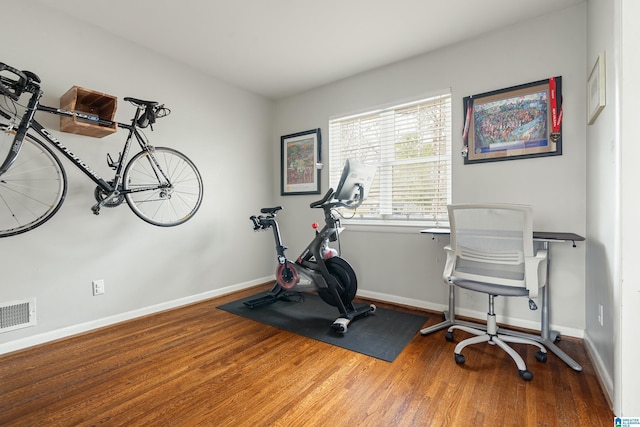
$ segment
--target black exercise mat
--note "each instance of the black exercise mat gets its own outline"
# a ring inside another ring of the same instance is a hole
[[[351,322],[346,333],[341,336],[330,327],[339,315],[338,309],[327,304],[316,294],[291,294],[288,301],[282,300],[256,307],[252,309],[242,303],[267,294],[261,293],[256,295],[219,306],[218,308],[228,312],[330,344],[390,362],[396,358],[426,321],[426,317],[378,307],[375,312]]]

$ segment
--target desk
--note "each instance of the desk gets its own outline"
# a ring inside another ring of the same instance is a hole
[[[542,291],[541,328],[540,336],[501,328],[497,328],[499,333],[531,339],[539,342],[556,355],[573,369],[577,371],[582,371],[582,367],[557,346],[554,344],[559,338],[558,331],[551,331],[549,322],[550,314],[549,288],[550,284],[550,266],[551,258],[550,243],[559,243],[572,242],[574,248],[576,246],[575,241],[585,241],[584,237],[571,233],[557,232],[537,232],[533,231],[533,237],[534,241],[541,242],[548,253],[547,282]],[[450,286],[448,311],[444,313],[445,320],[440,323],[421,330],[421,335],[426,335],[441,329],[447,328],[455,324],[460,325],[464,325],[475,328],[487,329],[484,325],[458,320],[455,319],[455,286]],[[447,228],[432,228],[430,229],[421,230],[421,234],[431,234],[434,239],[436,235],[449,235],[451,231]]]

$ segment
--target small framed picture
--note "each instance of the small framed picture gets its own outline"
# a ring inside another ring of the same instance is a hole
[[[463,134],[464,146],[462,152],[465,164],[558,155],[562,155],[562,77],[551,77],[553,78],[533,82],[464,98],[464,127]]]
[[[320,162],[321,144],[321,137],[320,128],[283,136],[281,138],[281,195],[319,194],[321,190],[320,185],[320,170],[318,166]]]
[[[606,92],[605,88],[606,84],[605,65],[605,52],[601,52],[596,60],[595,64],[589,76],[587,84],[588,122],[589,126],[594,123],[606,104]]]

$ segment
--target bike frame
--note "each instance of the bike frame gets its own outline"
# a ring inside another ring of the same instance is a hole
[[[333,215],[330,208],[325,210],[325,225],[321,230],[317,232],[315,237],[300,255],[294,263],[287,259],[285,253],[286,248],[282,243],[278,224],[275,218],[269,219],[270,226],[273,230],[276,247],[277,256],[279,264],[284,264],[288,262],[297,266],[305,269],[309,272],[319,272],[325,281],[318,281],[316,276],[309,274],[316,285],[321,288],[328,288],[326,280],[333,280],[327,269],[322,253],[323,246],[335,235],[339,234],[339,222]]]
[[[316,289],[328,289],[333,296],[339,311],[346,316],[355,311],[352,303],[345,305],[337,291],[339,284],[329,271],[323,256],[322,250],[327,246],[329,241],[336,241],[341,230],[339,226],[340,222],[333,214],[334,208],[344,206],[356,208],[363,202],[363,188],[359,186],[358,198],[355,204],[350,205],[341,201],[330,200],[334,194],[331,188],[322,200],[312,203],[309,207],[316,208],[322,208],[324,212],[325,224],[321,230],[317,231],[314,238],[294,262],[287,259],[285,254],[286,246],[283,245],[278,224],[274,214],[281,208],[262,210],[270,215],[265,217],[251,217],[254,223],[254,229],[261,229],[272,228],[276,245],[277,258],[279,265],[295,271],[289,271],[284,279],[296,282],[289,287],[276,283],[269,296],[266,297],[265,302],[272,302],[276,295],[280,293],[280,289],[292,289],[299,285],[299,276],[301,272],[309,278]]]
[[[125,190],[120,188],[123,170],[126,165],[133,138],[135,138],[143,151],[150,151],[150,147],[136,128],[135,124],[140,115],[142,109],[138,106],[131,125],[103,119],[87,114],[74,112],[62,109],[45,106],[38,103],[44,93],[37,87],[26,91],[32,93],[25,113],[17,130],[11,150],[9,154],[0,168],[0,176],[6,172],[18,156],[28,130],[32,129],[36,132],[79,169],[107,194],[115,195],[138,192],[170,187],[169,179],[159,167],[158,168],[164,176],[159,177],[159,184],[151,186]],[[128,135],[121,154],[119,158],[112,183],[107,182],[88,165],[76,155],[48,130],[37,121],[34,117],[37,110],[60,116],[76,117],[95,122],[100,125],[111,126],[115,125],[120,128],[128,129]],[[151,155],[152,160],[157,164],[155,158]]]

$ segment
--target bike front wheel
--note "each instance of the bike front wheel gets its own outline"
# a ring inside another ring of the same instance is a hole
[[[156,147],[147,151],[143,151],[135,155],[126,167],[123,176],[123,191],[128,204],[135,214],[143,220],[153,225],[165,227],[175,226],[183,223],[192,218],[200,206],[203,198],[203,185],[201,175],[192,161],[183,154],[173,149],[164,147]]]
[[[25,136],[18,156],[8,170],[0,176],[0,237],[7,237],[23,233],[38,227],[47,221],[58,211],[64,200],[67,189],[67,181],[66,174],[60,161],[44,143],[30,136]],[[0,159],[5,160],[12,146],[15,135],[15,131],[0,123]]]

